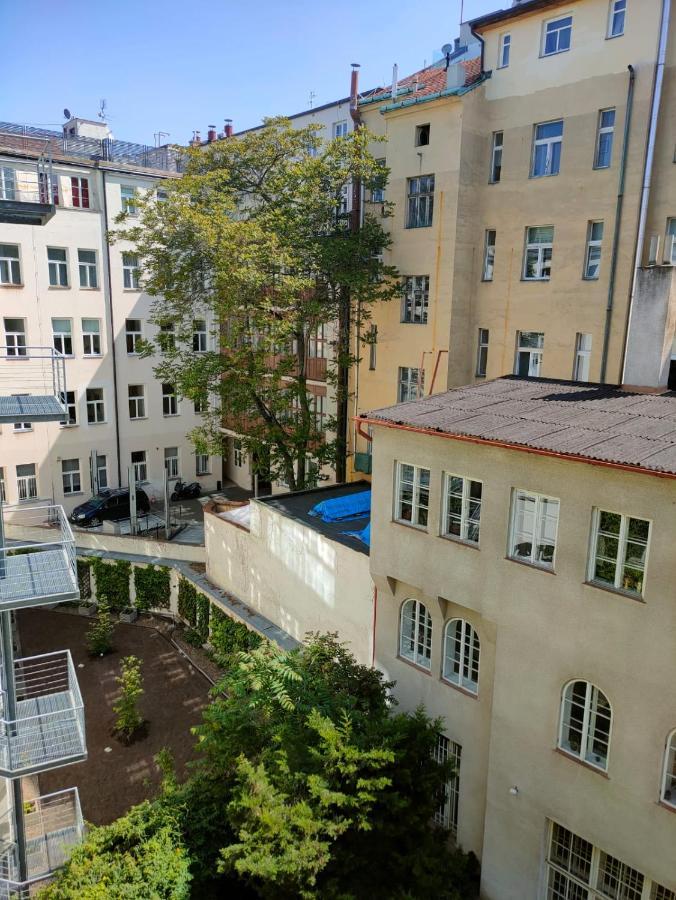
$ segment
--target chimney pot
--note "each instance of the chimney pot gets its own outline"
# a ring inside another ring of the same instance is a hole
[[[226,119],[225,124],[224,133],[226,138],[232,137],[233,131],[232,119]]]
[[[217,138],[217,133],[215,125],[209,125],[207,133],[207,139],[209,143],[214,142]]]

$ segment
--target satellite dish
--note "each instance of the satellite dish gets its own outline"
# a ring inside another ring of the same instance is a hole
[[[70,119],[71,117],[71,113],[69,109],[64,107],[63,114],[66,119]]]
[[[444,56],[446,56],[453,53],[454,49],[453,45],[446,43],[448,44],[444,44],[441,48],[441,51]]]

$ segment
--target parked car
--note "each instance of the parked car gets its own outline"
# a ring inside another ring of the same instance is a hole
[[[105,520],[112,520],[129,519],[130,513],[129,488],[120,488],[102,492],[76,507],[71,514],[70,521],[74,524],[80,526],[98,526]],[[150,509],[150,503],[147,495],[144,490],[137,488],[136,495],[137,514],[148,513]]]

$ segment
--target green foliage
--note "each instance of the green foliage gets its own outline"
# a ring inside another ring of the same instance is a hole
[[[192,628],[187,628],[183,634],[183,637],[186,642],[192,646],[197,648],[201,648],[205,642],[204,640],[198,631]]]
[[[197,622],[197,601],[198,591],[191,582],[186,579],[181,577],[179,580],[178,593],[178,614],[194,628]]]
[[[137,900],[184,900],[190,897],[190,859],[183,840],[177,820],[166,806],[144,802],[110,825],[89,828],[84,842],[73,850],[68,861],[54,882],[41,891],[40,896],[46,900],[119,900],[126,898]]]
[[[130,741],[144,721],[138,707],[141,698],[143,694],[143,681],[141,673],[141,661],[132,655],[121,659],[121,675],[115,679],[121,691],[120,696],[113,706],[113,710],[116,714],[115,731],[126,741]]]
[[[170,605],[170,571],[168,567],[150,565],[146,567],[135,566],[134,571],[134,582],[136,594],[135,604],[137,609],[144,611],[151,609],[167,609]]]
[[[89,627],[85,638],[88,649],[91,655],[96,656],[102,656],[110,652],[113,648],[113,643],[114,623],[109,609],[105,603],[101,603],[98,607],[96,614]]]
[[[105,562],[100,558],[93,558],[92,565],[96,580],[96,589],[98,601],[107,605],[113,611],[119,611],[130,606],[130,579],[131,563],[126,560],[119,560],[112,562]]]
[[[260,645],[262,640],[261,636],[229,616],[216,606],[212,604],[211,613],[211,621],[210,642],[214,649],[214,655],[221,664],[227,665],[231,654],[252,649]]]
[[[76,560],[79,591],[81,600],[85,600],[90,599],[92,595],[91,584],[91,574],[92,562],[90,559],[78,558]]]
[[[196,603],[196,617],[195,628],[198,633],[204,642],[208,641],[209,637],[210,608],[211,604],[207,596],[200,592],[197,592]]]

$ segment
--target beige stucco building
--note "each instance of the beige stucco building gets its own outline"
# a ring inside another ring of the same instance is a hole
[[[450,787],[446,815],[461,847],[476,852],[482,863],[482,897],[488,900],[562,900],[574,897],[673,900],[676,894],[676,713],[670,690],[676,676],[673,529],[676,518],[676,397],[636,394],[571,383],[507,378],[471,386],[368,415],[374,438],[371,571],[377,590],[376,665],[397,682],[395,692],[405,709],[422,703],[444,722],[444,748],[459,760],[458,777]]]

